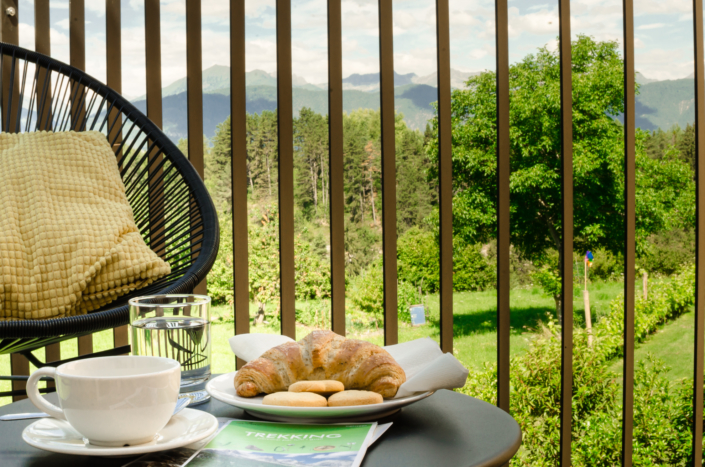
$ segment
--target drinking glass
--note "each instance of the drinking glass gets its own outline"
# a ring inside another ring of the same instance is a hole
[[[210,297],[202,295],[182,294],[137,297],[129,300],[132,348],[133,355],[146,356],[158,356],[172,358],[181,364],[181,378],[180,397],[187,397],[191,400],[190,405],[198,405],[211,399],[204,386],[211,374],[210,301]]]

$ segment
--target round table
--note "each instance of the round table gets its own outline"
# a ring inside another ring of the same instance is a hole
[[[362,466],[408,467],[437,465],[471,467],[499,466],[507,462],[517,451],[521,443],[521,431],[515,420],[503,411],[494,406],[480,400],[447,390],[440,390],[430,397],[416,403],[379,422],[394,422],[391,427],[367,452]],[[85,466],[118,467],[124,465],[137,457],[112,458],[62,455],[39,450],[24,443],[21,436],[23,429],[36,420],[0,421],[0,464],[4,467],[30,466],[35,467],[81,467]],[[207,403],[193,408],[207,411],[216,416],[251,420],[255,419],[241,410],[212,399]],[[6,414],[38,411],[28,399],[23,401],[0,407],[0,415]],[[45,397],[53,403],[57,404],[57,394],[53,393]]]

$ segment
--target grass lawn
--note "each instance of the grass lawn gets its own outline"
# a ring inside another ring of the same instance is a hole
[[[496,290],[480,292],[462,292],[454,294],[454,354],[470,368],[481,369],[484,363],[496,361]],[[510,295],[511,321],[510,352],[513,356],[526,350],[531,335],[542,321],[546,321],[549,316],[555,317],[555,305],[553,299],[543,295],[539,288],[512,290]],[[234,370],[234,357],[226,340],[233,335],[232,310],[226,306],[213,306],[212,313],[215,322],[212,326],[212,371],[217,374]],[[404,342],[427,336],[439,342],[438,318],[439,314],[439,299],[437,295],[428,295],[423,300],[427,308],[427,325],[415,327],[399,323],[399,341]],[[622,283],[595,283],[590,286],[591,309],[594,323],[609,310],[609,304],[623,289]],[[356,324],[349,327],[349,337],[366,340],[383,346],[383,331]],[[111,330],[94,334],[94,350],[98,351],[112,348],[113,343]],[[583,326],[584,314],[582,291],[578,290],[574,300],[575,326]],[[69,358],[77,355],[76,339],[61,343],[62,358]],[[0,375],[10,375],[10,356],[0,356]],[[278,329],[264,325],[251,328],[251,332],[266,333],[279,333]],[[297,339],[301,339],[314,328],[297,324]],[[0,390],[10,390],[10,382],[0,382]],[[34,352],[44,362],[44,349]],[[9,403],[9,398],[0,398],[0,406]],[[254,315],[257,309],[252,304],[249,312]]]
[[[647,355],[651,354],[665,363],[671,369],[665,374],[669,379],[674,380],[693,377],[694,354],[693,350],[694,336],[694,311],[691,311],[664,325],[635,349],[635,363],[647,360]],[[612,364],[610,370],[621,375],[623,371],[623,360],[619,359]]]

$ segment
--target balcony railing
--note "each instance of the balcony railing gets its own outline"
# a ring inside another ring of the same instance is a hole
[[[509,53],[507,0],[496,0],[497,140],[498,195],[497,216],[497,322],[498,406],[508,411],[510,395],[510,218]],[[233,244],[235,334],[248,333],[249,323],[246,108],[245,57],[245,0],[230,0],[230,54]],[[294,199],[291,0],[276,0],[279,183],[281,316],[281,333],[295,338]],[[383,217],[384,343],[398,343],[395,151],[394,50],[392,0],[379,0],[379,51],[381,99],[381,132]],[[626,211],[624,268],[625,274],[622,465],[631,465],[632,447],[634,352],[635,190],[635,86],[633,0],[623,0],[625,112],[625,189]],[[345,285],[342,41],[340,0],[328,0],[329,132],[330,160],[332,331],[345,335]],[[440,147],[440,343],[444,352],[453,351],[452,168],[449,8],[447,0],[436,0],[439,141]],[[695,318],[692,458],[695,466],[702,464],[703,390],[703,369],[705,325],[705,255],[700,253],[705,241],[705,192],[700,185],[705,176],[705,88],[702,0],[693,0],[696,115],[697,194],[696,307]],[[559,0],[559,46],[561,62],[562,220],[562,251],[573,251],[573,164],[570,0]],[[188,157],[202,177],[204,166],[203,140],[201,8],[208,2],[186,0],[186,18],[188,131]],[[159,0],[145,0],[146,97],[148,118],[162,126],[162,100],[160,12]],[[561,466],[571,466],[571,429],[573,301],[563,300],[560,449]],[[18,0],[2,0],[2,42],[19,44],[18,19],[23,15],[34,15],[36,51],[51,55],[49,36],[49,0],[34,0],[34,11],[19,11]],[[106,45],[107,85],[121,92],[121,0],[106,0]],[[85,69],[85,38],[84,0],[69,1],[70,65]],[[563,297],[573,297],[573,262],[562,262]],[[12,374],[28,374],[29,364],[23,356],[12,355]],[[79,355],[93,351],[91,335],[79,338]],[[115,347],[127,344],[126,328],[114,329]],[[59,352],[57,344],[47,347],[47,360],[58,360]],[[198,292],[205,292],[203,283]]]

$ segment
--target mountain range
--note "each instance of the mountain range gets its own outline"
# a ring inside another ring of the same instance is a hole
[[[637,78],[640,88],[636,101],[636,126],[646,130],[667,129],[677,124],[683,127],[694,121],[694,82],[692,76],[677,80],[658,81],[649,79],[638,73]],[[437,99],[437,73],[421,76],[412,73],[400,74],[395,72],[395,109],[404,115],[404,120],[411,128],[423,130],[434,111],[432,105]],[[217,125],[225,120],[230,113],[230,69],[225,66],[215,65],[203,71],[203,99],[204,133],[208,138],[214,137]],[[163,124],[165,133],[174,141],[187,136],[186,78],[182,78],[163,88]],[[343,79],[343,110],[349,112],[362,108],[375,109],[380,108],[379,73],[353,74]],[[246,107],[248,114],[277,109],[277,75],[260,70],[246,72],[247,98]],[[301,77],[293,75],[293,106],[295,117],[301,108],[308,107],[321,114],[328,114],[328,95],[327,84],[311,84]],[[451,87],[461,89],[468,78],[477,74],[451,70]],[[137,108],[146,113],[146,98],[142,96],[132,100]]]

